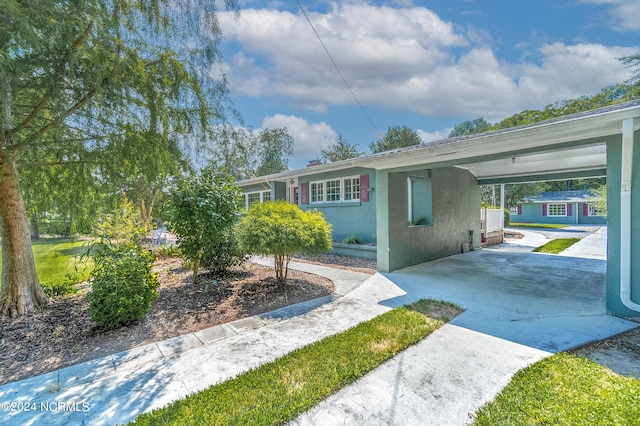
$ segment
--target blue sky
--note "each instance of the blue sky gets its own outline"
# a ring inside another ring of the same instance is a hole
[[[546,0],[524,1],[509,0],[361,1],[329,1],[300,0],[310,20],[362,107],[358,105],[295,1],[247,1],[241,1],[240,16],[221,12],[220,21],[225,40],[222,44],[224,60],[221,66],[229,81],[232,98],[246,125],[255,129],[287,127],[296,142],[294,156],[288,160],[291,169],[306,167],[307,161],[320,156],[320,149],[335,143],[339,134],[363,151],[392,125],[405,125],[417,131],[424,141],[444,138],[454,126],[467,120],[482,117],[493,123],[525,109],[538,109],[554,102],[597,93],[604,87],[627,80],[629,72],[616,58],[640,52],[640,2],[636,0]]]

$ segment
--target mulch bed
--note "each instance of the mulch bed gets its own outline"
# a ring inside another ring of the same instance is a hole
[[[89,305],[85,297],[86,288],[77,294],[51,300],[48,306],[37,313],[15,319],[0,317],[0,384],[8,383],[160,340],[169,338],[261,313],[333,293],[334,283],[323,277],[290,270],[287,284],[283,285],[277,282],[272,268],[249,263],[232,269],[230,274],[222,278],[201,272],[195,285],[191,284],[191,271],[184,268],[180,259],[170,258],[156,262],[154,268],[159,274],[159,296],[153,304],[151,311],[143,320],[114,330],[99,328],[90,318],[88,309]]]

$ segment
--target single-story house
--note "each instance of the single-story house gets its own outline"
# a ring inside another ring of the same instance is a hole
[[[424,143],[414,146],[237,182],[244,193],[245,205],[265,200],[286,199],[305,209],[319,209],[333,226],[334,241],[354,234],[369,243],[375,243],[378,271],[386,272],[460,252],[465,244],[480,248],[480,185],[600,177],[607,177],[608,228],[607,291],[607,310],[616,315],[640,318],[640,262],[632,260],[632,254],[640,252],[640,100],[617,105],[521,127]],[[565,202],[565,216],[569,210]]]
[[[602,216],[597,204],[598,195],[590,190],[572,190],[570,191],[552,191],[542,192],[538,195],[525,197],[524,201],[514,207],[510,208],[510,217],[512,222],[535,223],[572,224],[583,224],[606,225],[606,218]]]

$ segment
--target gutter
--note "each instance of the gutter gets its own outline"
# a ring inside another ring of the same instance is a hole
[[[621,173],[621,187],[620,216],[621,220],[620,233],[620,298],[622,303],[631,310],[636,312],[640,312],[640,304],[634,302],[631,297],[632,283],[632,260],[631,256],[632,244],[632,220],[631,211],[632,209],[631,198],[633,162],[634,134],[634,118],[629,118],[622,121],[622,150]]]

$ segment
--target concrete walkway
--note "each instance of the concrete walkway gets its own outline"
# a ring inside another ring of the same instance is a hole
[[[505,244],[497,247],[449,257],[387,274],[365,275],[312,265],[291,263],[290,267],[327,276],[336,283],[336,295],[126,352],[0,387],[0,424],[31,425],[108,425],[126,422],[145,412],[227,379],[329,335],[337,333],[403,304],[425,297],[447,300],[461,305],[466,311],[419,343],[331,397],[293,422],[305,425],[460,425],[468,423],[477,408],[493,398],[509,381],[516,371],[550,354],[634,328],[639,324],[606,315],[604,305],[605,260],[534,254],[525,246]],[[6,402],[15,403],[13,412]],[[35,408],[26,413],[24,407]]]

